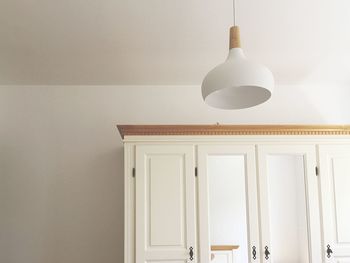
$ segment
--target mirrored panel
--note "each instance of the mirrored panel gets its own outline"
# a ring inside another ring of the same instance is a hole
[[[244,155],[209,155],[207,161],[207,166],[209,185],[209,205],[210,227],[210,237],[211,245],[230,245],[239,246],[239,249],[233,251],[234,262],[248,262],[248,250],[247,246],[248,242],[247,226],[246,177],[246,164]],[[212,260],[217,262],[218,258]]]
[[[270,233],[271,254],[272,262],[277,263],[305,263],[309,262],[308,244],[308,235],[306,202],[305,178],[304,160],[302,155],[267,155],[267,189],[269,205]]]

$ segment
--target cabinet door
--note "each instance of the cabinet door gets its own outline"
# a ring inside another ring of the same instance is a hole
[[[154,262],[161,263],[173,263],[196,262],[195,254],[191,258],[190,251],[196,252],[195,217],[195,185],[194,162],[194,151],[192,146],[184,145],[141,145],[136,147],[136,263]]]
[[[324,262],[329,263],[350,263],[350,145],[319,145],[319,152],[320,171],[321,187],[322,210],[323,226],[323,248]]]
[[[225,145],[221,146],[217,145],[207,146],[198,146],[198,173],[199,195],[200,255],[200,263],[206,263],[210,262],[210,245],[238,245],[239,249],[234,252],[238,262],[259,262],[258,250],[259,238],[258,219],[255,151],[254,145],[232,146]]]
[[[262,262],[279,263],[318,263],[322,262],[321,251],[320,224],[318,197],[318,182],[315,170],[316,164],[316,147],[306,145],[263,145],[258,147],[258,179],[260,198],[260,206],[259,206],[261,221],[260,220],[261,240],[261,258]]]

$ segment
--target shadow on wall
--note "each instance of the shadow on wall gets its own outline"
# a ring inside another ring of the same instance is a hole
[[[59,258],[64,262],[115,262],[115,259],[122,259],[123,251],[123,207],[124,201],[123,158],[123,149],[119,147],[114,150],[96,155],[90,160],[86,160],[86,165],[79,165],[73,174],[64,172],[57,176],[54,186],[53,195],[52,199],[55,203],[55,215],[50,222],[55,222],[50,232],[53,233],[51,242],[55,240],[59,244],[52,244],[58,254],[54,256],[51,260]]]
[[[1,209],[0,232],[0,262],[28,262],[32,263],[57,262],[73,263],[80,262],[118,262],[123,260],[123,206],[124,202],[123,155],[122,144],[108,152],[88,153],[74,158],[58,147],[46,145],[37,147],[28,141],[22,145],[11,143],[11,140],[1,141],[0,156],[0,205]]]

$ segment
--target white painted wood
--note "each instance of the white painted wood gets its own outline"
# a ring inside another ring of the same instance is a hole
[[[124,263],[128,263],[135,262],[135,209],[135,182],[132,176],[132,170],[134,166],[134,160],[133,156],[134,152],[134,145],[126,143],[124,146],[124,196],[125,200],[124,201],[124,212],[125,210],[124,219]]]
[[[320,145],[319,148],[320,175],[322,208],[323,237],[323,250],[324,262],[329,263],[340,263],[350,262],[350,144],[345,145]],[[328,244],[333,252],[333,253],[329,259],[326,254],[327,246]]]
[[[246,213],[247,223],[246,227],[248,235],[248,242],[247,246],[250,250],[245,253],[248,253],[250,260],[249,262],[259,262],[259,250],[258,248],[259,240],[257,196],[257,192],[255,154],[255,150],[254,145],[234,145],[229,146],[225,145],[200,145],[198,148],[198,164],[199,204],[199,210],[200,254],[201,263],[206,263],[210,262],[210,234],[209,209],[208,205],[209,201],[208,176],[208,156],[224,156],[235,155],[244,156],[246,171],[245,177],[246,199],[247,203],[246,204],[247,209]],[[252,246],[257,246],[257,259],[253,260],[251,250]]]
[[[210,253],[214,255],[214,257],[212,261],[211,259],[211,263],[240,263],[238,261],[236,262],[234,255],[235,251],[233,250],[225,250],[223,251],[213,251]]]
[[[192,247],[196,252],[196,236],[195,215],[196,211],[195,200],[194,152],[193,146],[187,145],[136,145],[136,183],[136,263],[153,262],[187,262],[189,259],[189,248]],[[195,258],[192,262],[197,262]]]
[[[261,161],[261,153],[264,148],[265,153],[286,154],[298,154],[303,155],[305,166],[305,177],[307,204],[309,250],[310,254],[310,262],[343,263],[350,263],[348,238],[350,231],[348,231],[349,211],[347,204],[350,199],[347,189],[349,189],[347,179],[344,175],[348,168],[350,148],[350,141],[348,136],[142,136],[131,137],[125,138],[125,246],[124,263],[153,262],[162,263],[188,262],[188,249],[174,244],[178,242],[183,230],[184,224],[187,230],[191,223],[177,224],[180,235],[175,229],[179,218],[174,217],[170,220],[175,226],[169,236],[164,237],[159,233],[165,229],[164,225],[160,226],[159,231],[153,229],[153,247],[142,246],[141,243],[146,244],[152,242],[144,239],[149,235],[146,231],[139,232],[140,228],[151,229],[146,223],[150,225],[151,221],[141,221],[140,216],[140,206],[144,206],[143,214],[146,212],[147,205],[136,185],[146,194],[147,189],[140,188],[141,182],[132,177],[132,168],[137,164],[137,178],[140,178],[140,171],[147,171],[147,163],[140,161],[140,154],[136,157],[135,148],[140,148],[139,152],[143,151],[143,157],[161,155],[169,156],[168,161],[175,166],[176,158],[172,160],[172,156],[183,154],[183,160],[187,160],[185,174],[193,173],[195,162],[193,150],[197,145],[199,149],[222,147],[235,148],[234,153],[240,152],[237,148],[252,147],[255,143],[259,149],[259,172],[258,176],[260,189],[264,181],[264,165]],[[203,222],[208,216],[208,211],[206,207],[208,203],[208,189],[204,187],[207,183],[202,163],[204,158],[197,154],[199,175],[196,186],[191,186],[192,190],[188,190],[190,184],[195,185],[195,179],[186,186],[186,191],[190,191],[189,199],[190,205],[185,204],[178,209],[188,208],[192,205],[193,211],[197,210],[199,222],[198,228],[192,236],[195,252],[197,262],[208,263],[210,244],[209,230]],[[260,256],[257,261],[266,262],[263,258],[263,245],[269,244],[268,239],[269,228],[266,227],[270,213],[265,216],[262,211],[268,211],[268,205],[264,208],[266,202],[262,201],[259,211],[261,220],[254,231],[261,234],[261,241],[256,250]],[[314,176],[315,144],[321,144],[319,158],[321,175],[318,177]],[[159,189],[152,195],[156,206],[154,212],[156,216],[163,204],[158,197],[164,195]],[[329,242],[334,252],[333,257],[329,259],[325,257],[325,246]],[[176,200],[170,196],[176,196],[175,189],[170,189],[166,198],[170,198],[170,203]],[[320,224],[320,209],[318,205],[322,203],[322,215],[323,221],[322,230]],[[249,217],[258,220],[259,214],[249,213]],[[167,247],[156,245],[163,242],[173,243]],[[160,180],[153,187],[160,186],[162,177],[154,177]],[[322,200],[318,200],[318,190],[322,191]],[[264,187],[258,196],[264,199]],[[320,236],[323,229],[323,244],[320,243]],[[140,180],[146,183],[146,173]],[[196,229],[196,221],[192,220],[193,229]],[[316,186],[319,177],[320,181],[320,189]],[[152,225],[158,225],[156,218]],[[138,253],[141,247],[142,254]],[[144,258],[139,261],[140,255]],[[288,239],[284,242],[288,245]],[[250,240],[252,235],[250,231]]]
[[[297,262],[302,263],[309,262],[308,247],[308,233],[307,228],[306,205],[303,156],[297,155],[267,155],[268,177],[267,175],[268,185],[269,210],[270,232],[270,242],[271,244],[270,251],[273,250],[273,262]],[[285,244],[287,239],[288,245]]]
[[[200,144],[215,144],[230,143],[242,145],[246,143],[251,144],[268,144],[266,145],[275,144],[284,144],[282,145],[291,144],[310,144],[314,145],[319,143],[326,144],[339,144],[350,143],[350,136],[346,135],[186,135],[182,136],[172,135],[168,136],[164,135],[154,135],[144,136],[130,135],[124,137],[123,141],[125,142],[141,144],[144,143],[179,143]]]
[[[321,262],[321,249],[320,226],[318,199],[318,184],[315,172],[316,160],[316,151],[315,146],[309,145],[258,145],[258,175],[260,209],[261,257],[262,262],[269,262],[273,263],[282,262],[296,262],[300,263],[309,262],[317,263]],[[286,175],[278,168],[273,171],[268,165],[269,156],[273,156],[283,155],[300,156],[303,161],[303,171],[294,171],[286,176],[294,176],[302,175],[298,178],[278,178],[278,173],[281,173],[281,177]],[[298,253],[296,259],[294,255],[289,254],[287,250],[275,252],[274,249],[289,249],[295,249],[294,253]],[[267,245],[270,254],[268,259],[265,258],[264,251]],[[295,235],[290,229],[294,226],[299,235]],[[298,207],[301,201],[305,202],[302,208]],[[305,243],[307,247],[303,246],[299,246],[298,242]],[[290,217],[294,218],[298,222],[294,222]],[[285,222],[278,222],[278,220],[285,220]],[[282,202],[286,203],[284,208]],[[284,187],[283,190],[277,187]],[[292,192],[297,190],[297,194]],[[293,213],[298,213],[298,215],[293,215]],[[294,197],[295,200],[289,200]],[[272,191],[276,191],[275,195]],[[291,244],[294,240],[295,244]]]

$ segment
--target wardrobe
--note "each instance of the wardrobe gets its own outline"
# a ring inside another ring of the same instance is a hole
[[[211,248],[229,245],[237,248],[236,252],[217,252],[218,257],[227,253],[227,262],[240,263],[256,262],[267,263],[341,263],[350,262],[350,126],[246,125],[117,125],[124,143],[125,195],[125,250],[124,255],[125,263],[193,263],[211,263],[215,256]]]

